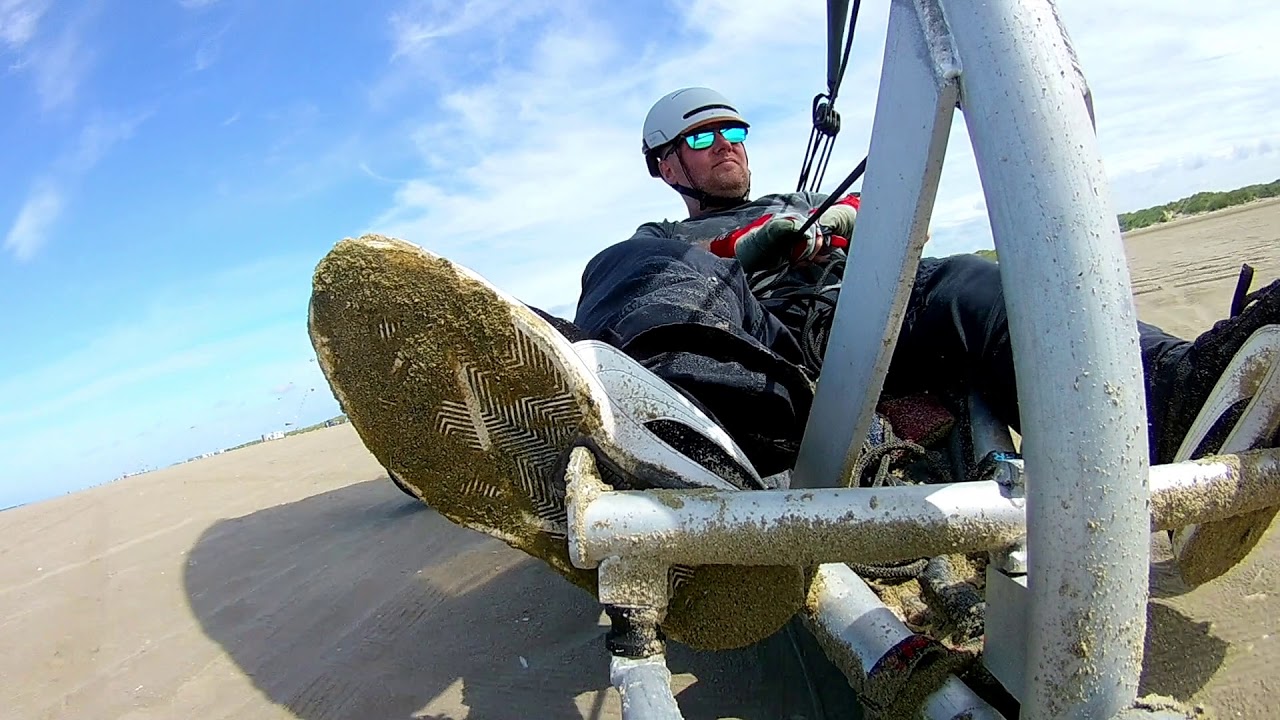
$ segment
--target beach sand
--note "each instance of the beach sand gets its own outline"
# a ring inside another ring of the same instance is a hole
[[[619,700],[609,686],[602,614],[593,599],[526,556],[486,536],[456,527],[397,490],[346,425],[269,442],[0,513],[0,718],[595,718],[620,718]],[[1204,704],[1224,717],[1271,718],[1280,696],[1273,669],[1280,664],[1280,540],[1273,530],[1246,561],[1224,577],[1188,593],[1164,563],[1154,566],[1145,691]],[[1258,287],[1280,274],[1280,202],[1268,202],[1135,232],[1126,241],[1140,318],[1190,338],[1227,313],[1241,261],[1255,265]],[[784,633],[757,647],[729,653],[697,654],[673,644],[668,651],[679,701],[687,717],[780,718],[814,704],[791,644],[810,641],[801,633]]]

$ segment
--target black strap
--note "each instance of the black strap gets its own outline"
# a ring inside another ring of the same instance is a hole
[[[1230,313],[1231,317],[1235,317],[1241,314],[1247,305],[1249,300],[1249,292],[1252,282],[1254,271],[1251,266],[1246,263],[1242,264],[1241,271],[1233,297]]]
[[[700,210],[704,211],[711,210],[724,210],[734,208],[748,201],[746,196],[736,197],[713,195],[702,190],[676,183],[670,183],[671,187],[681,194],[698,201]],[[689,177],[689,173],[680,155],[676,152],[676,159],[686,177]]]

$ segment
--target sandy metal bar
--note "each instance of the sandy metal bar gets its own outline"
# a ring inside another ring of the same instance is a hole
[[[1000,549],[1018,541],[1027,531],[1022,499],[1005,497],[1005,488],[991,481],[872,489],[865,488],[761,491],[686,490],[610,491],[603,484],[571,474],[569,491],[570,549],[575,566],[592,567],[612,557],[639,558],[663,564],[782,564],[805,565],[841,561],[882,562],[943,554]],[[1226,518],[1280,503],[1280,449],[1269,449],[1154,467],[1150,472],[1152,516],[1143,532]]]
[[[958,484],[915,486],[876,489],[827,489],[779,491],[648,491],[602,492],[581,505],[571,501],[570,551],[576,565],[590,567],[613,556],[651,558],[669,564],[741,563],[806,565],[843,560],[879,562],[950,552],[978,551],[1010,544],[1024,534],[1023,510],[1013,501],[1001,497],[1001,487],[993,481]]]
[[[1152,530],[1168,530],[1239,515],[1280,505],[1280,449],[1273,448],[1204,458],[1199,460],[1152,467],[1150,474]]]
[[[865,682],[873,667],[893,648],[913,634],[879,599],[871,589],[847,565],[831,564],[820,567],[804,620],[830,659],[841,669],[856,689]],[[925,699],[922,707],[923,717],[947,720],[963,717],[979,720],[996,720],[1004,717],[955,677],[949,675],[934,692]]]
[[[610,666],[610,680],[620,695],[623,720],[681,720],[683,717],[671,689],[671,675],[663,654],[646,658],[634,659],[614,656]]]
[[[1031,673],[1022,718],[1105,718],[1133,704],[1137,690],[1145,635],[1149,550],[1147,420],[1134,305],[1127,262],[1101,156],[1077,74],[1050,0],[987,0],[983,2],[944,2],[946,16],[961,63],[961,102],[987,204],[1009,318],[1027,471],[1034,479],[1027,487],[1030,612],[1028,665]]]

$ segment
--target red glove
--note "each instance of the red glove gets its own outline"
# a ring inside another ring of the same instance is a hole
[[[834,204],[812,225],[803,233],[798,231],[808,218],[797,213],[765,214],[745,226],[713,239],[709,244],[710,251],[717,256],[738,259],[748,273],[775,267],[783,262],[797,263],[815,260],[832,248],[847,248],[859,204],[859,197],[851,194]]]

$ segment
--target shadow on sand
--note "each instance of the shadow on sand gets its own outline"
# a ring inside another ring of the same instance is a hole
[[[191,551],[184,581],[191,608],[206,634],[219,643],[266,697],[302,718],[580,718],[617,717],[617,695],[610,689],[599,606],[594,599],[533,560],[479,533],[459,528],[401,493],[384,477],[217,523],[204,532]],[[709,654],[669,645],[669,665],[680,678],[677,698],[686,718],[733,717],[751,719],[850,717],[851,695],[843,677],[828,664],[806,632],[790,628],[757,645],[740,651]]]

